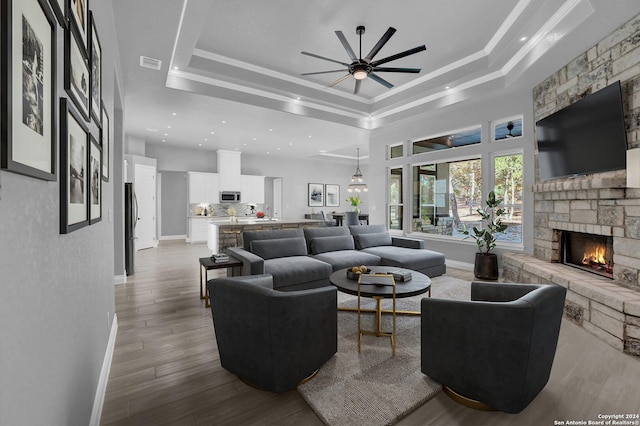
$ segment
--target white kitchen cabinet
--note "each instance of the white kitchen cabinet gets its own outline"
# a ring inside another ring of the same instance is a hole
[[[194,172],[188,172],[188,181],[189,203],[218,203],[220,187],[219,182],[219,175],[216,173]]]
[[[206,242],[208,238],[208,227],[209,219],[206,217],[198,218],[200,217],[193,217],[189,219],[189,229],[190,243],[197,243]]]
[[[241,175],[240,179],[241,183],[241,199],[243,203],[264,204],[265,198],[264,188],[265,176]]]

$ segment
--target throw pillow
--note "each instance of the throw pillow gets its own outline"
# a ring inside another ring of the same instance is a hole
[[[392,240],[390,235],[386,232],[380,233],[360,234],[356,236],[357,249],[363,249],[371,247],[380,246],[388,246],[392,245]]]
[[[292,238],[280,238],[276,239],[254,240],[250,242],[250,251],[266,260],[271,259],[292,256],[303,256],[307,255],[306,240],[302,237],[294,237]]]
[[[316,237],[311,240],[311,250],[312,254],[317,254],[334,251],[343,250],[352,250],[355,248],[353,238],[351,235],[342,235],[338,236]]]

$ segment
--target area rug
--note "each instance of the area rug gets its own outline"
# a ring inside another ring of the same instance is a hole
[[[420,316],[396,316],[396,356],[392,356],[390,337],[363,336],[360,354],[357,349],[357,314],[348,312],[338,312],[338,353],[322,367],[317,376],[310,381],[298,387],[299,392],[326,425],[364,425],[368,426],[391,425],[437,394],[443,387],[420,371]],[[456,278],[443,276],[432,279],[432,297],[437,298],[470,300],[470,283]],[[397,300],[397,310],[420,310],[420,300],[427,295]],[[338,293],[338,306],[355,307],[358,301],[354,296]],[[373,331],[376,319],[373,314],[362,315],[363,327]],[[383,315],[382,330],[388,331],[392,329],[391,315]],[[362,307],[375,308],[374,300],[363,298]],[[391,300],[384,300],[383,308],[391,308]]]

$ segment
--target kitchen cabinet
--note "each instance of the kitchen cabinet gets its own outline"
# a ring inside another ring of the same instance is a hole
[[[220,187],[219,182],[219,175],[216,173],[194,172],[188,172],[188,183],[189,203],[218,203]]]
[[[241,191],[241,152],[235,151],[217,150],[217,170],[220,177],[219,183],[221,191]]]
[[[206,242],[208,237],[208,227],[209,219],[206,217],[193,217],[189,219],[189,231],[190,243],[197,243]]]
[[[243,203],[264,204],[265,200],[265,193],[264,188],[265,176],[241,175],[240,179],[241,185],[241,199]]]

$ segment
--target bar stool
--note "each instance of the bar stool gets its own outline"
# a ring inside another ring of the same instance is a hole
[[[231,245],[226,243],[232,239],[236,240],[235,241],[235,246],[240,247],[242,247],[242,240],[241,235],[242,231],[240,230],[223,230],[222,233],[224,236],[223,240],[226,244],[223,248],[223,252],[227,247],[231,247]]]

